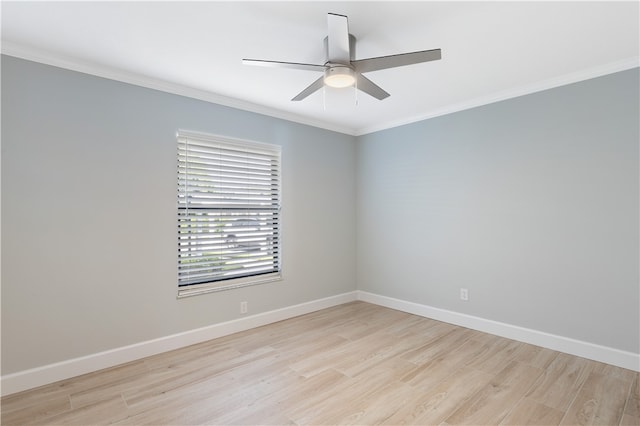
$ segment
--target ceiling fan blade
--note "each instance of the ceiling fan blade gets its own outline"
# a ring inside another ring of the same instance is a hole
[[[362,91],[366,93],[379,100],[383,100],[391,95],[385,91],[370,80],[358,73],[356,79],[357,79],[356,83],[357,89]]]
[[[304,99],[324,86],[324,76],[323,76],[318,79],[314,81],[314,82],[293,98],[292,101],[300,101]]]
[[[420,63],[437,60],[441,60],[441,49],[434,49],[401,54],[393,55],[357,60],[350,62],[356,71],[361,73],[385,69]]]
[[[351,59],[350,52],[348,21],[347,16],[330,13],[328,15],[327,58],[328,62],[348,65]]]
[[[287,62],[251,59],[243,59],[242,62],[245,65],[261,66],[266,67],[286,68],[302,70],[315,71],[323,71],[327,68],[323,65],[310,64],[300,63]]]

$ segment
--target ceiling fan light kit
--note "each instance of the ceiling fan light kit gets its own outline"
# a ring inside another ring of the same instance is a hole
[[[335,66],[329,68],[325,70],[324,80],[324,84],[330,87],[337,88],[342,88],[349,87],[353,86],[356,81],[355,73],[353,69],[345,66]]]
[[[336,88],[354,87],[381,101],[391,95],[365,77],[362,73],[437,60],[441,60],[441,49],[436,49],[357,60],[354,59],[356,38],[348,32],[348,16],[328,13],[328,34],[324,41],[326,59],[324,65],[250,59],[243,59],[243,64],[252,65],[296,69],[310,71],[322,71],[324,75],[316,80],[291,100],[300,101],[325,86]]]

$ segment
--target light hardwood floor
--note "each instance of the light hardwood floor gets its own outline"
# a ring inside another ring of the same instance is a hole
[[[362,302],[354,302],[97,372],[2,398],[2,424],[225,424],[424,424],[443,425],[466,424],[563,424],[640,425],[640,386],[639,373]]]

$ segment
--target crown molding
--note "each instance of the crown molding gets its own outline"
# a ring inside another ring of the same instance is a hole
[[[356,131],[353,129],[295,114],[242,100],[187,86],[173,83],[107,66],[49,52],[43,50],[2,40],[1,54],[53,66],[100,77],[164,92],[200,100],[232,108],[268,116],[284,120],[354,136]]]
[[[640,65],[640,57],[636,56],[622,60],[564,75],[498,92],[492,94],[424,113],[407,119],[384,123],[380,125],[362,128],[355,131],[355,136],[360,136],[429,119],[501,101],[526,95],[562,86],[606,75],[639,67]]]
[[[637,56],[517,87],[480,97],[464,102],[425,112],[405,119],[385,122],[373,126],[354,129],[261,105],[174,83],[102,65],[64,56],[2,40],[2,54],[113,80],[174,94],[246,111],[353,136],[360,136],[409,124],[501,101],[534,93],[638,67],[640,66],[640,57]]]

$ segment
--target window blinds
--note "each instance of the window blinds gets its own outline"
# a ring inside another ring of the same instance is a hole
[[[280,271],[280,160],[281,154],[279,146],[235,140],[209,135],[180,131],[178,138],[178,287],[203,286],[217,288],[251,284],[255,281],[276,278]]]

